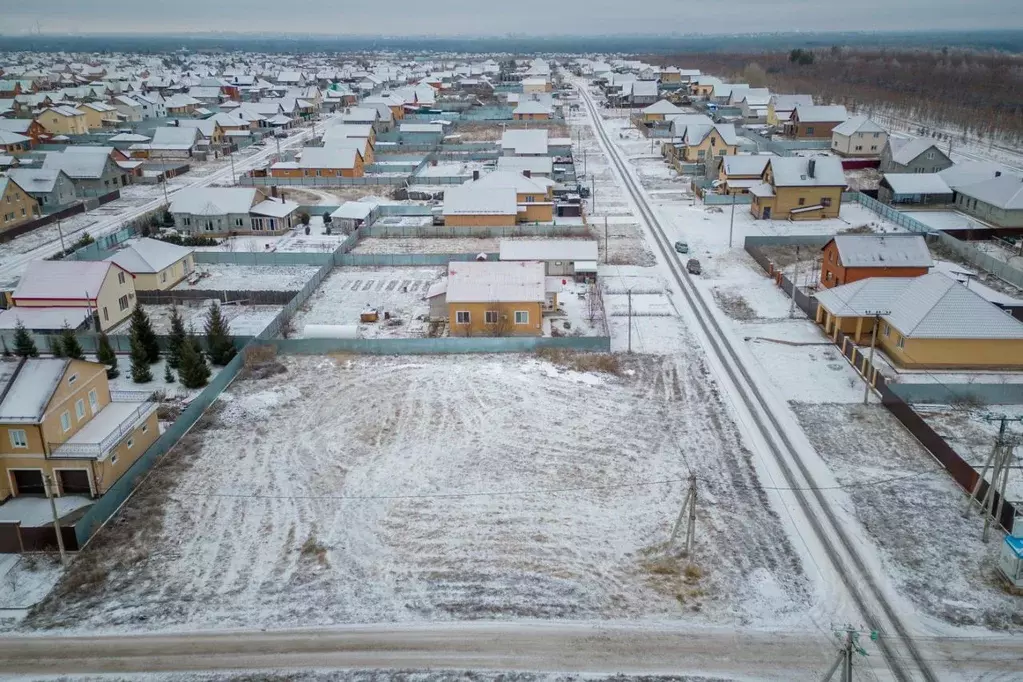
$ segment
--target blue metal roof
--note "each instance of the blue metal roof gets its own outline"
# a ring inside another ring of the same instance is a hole
[[[1005,541],[1015,553],[1018,558],[1023,558],[1023,537],[1006,536]]]

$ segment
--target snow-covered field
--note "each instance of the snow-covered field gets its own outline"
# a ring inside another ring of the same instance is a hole
[[[297,291],[302,289],[318,270],[318,266],[253,266],[212,263],[197,263],[195,269],[202,278],[194,285],[185,280],[179,283],[173,290],[256,291]]]
[[[744,626],[809,627],[812,594],[800,562],[758,483],[751,461],[702,358],[635,357],[626,359],[620,376],[577,372],[528,356],[279,358],[286,372],[233,383],[209,416],[155,472],[159,487],[134,497],[116,522],[99,536],[89,561],[77,563],[55,596],[28,618],[27,627],[99,631],[221,627],[278,627],[346,622],[412,621],[492,618],[651,619]],[[685,491],[689,465],[702,479],[694,565],[669,557],[665,547]],[[132,519],[146,519],[145,533]]]
[[[304,324],[359,325],[360,313],[368,307],[378,309],[380,318],[378,322],[360,325],[364,337],[405,337],[426,336],[430,323],[416,318],[429,315],[429,304],[425,297],[430,285],[442,277],[445,269],[441,267],[346,267],[336,269],[324,280],[306,303],[300,308],[293,321],[297,337],[301,337]],[[384,312],[390,313],[393,322],[384,321]]]
[[[380,238],[368,237],[359,241],[351,253],[360,254],[422,254],[445,253],[496,253],[499,249],[499,238],[474,238],[470,237],[448,238]]]
[[[254,336],[262,332],[279,313],[283,306],[271,305],[240,305],[229,303],[222,303],[220,307],[223,315],[228,322],[231,334],[241,336]],[[190,301],[177,306],[187,329],[191,326],[197,334],[203,333],[207,312],[214,300]],[[174,305],[143,305],[151,321],[154,331],[158,334],[167,334],[170,330],[170,320]],[[130,317],[112,330],[110,334],[127,334],[130,326]]]

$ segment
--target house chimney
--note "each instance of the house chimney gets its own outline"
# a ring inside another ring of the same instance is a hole
[[[808,168],[807,173],[810,178],[815,178],[815,167],[816,159],[810,159],[808,163]]]
[[[996,178],[1001,176],[1001,171],[995,171],[995,176]]]
[[[472,175],[473,182],[474,181],[478,181],[480,178],[480,171],[478,170],[473,170]]]
[[[531,170],[527,169],[526,169],[522,171],[523,176],[527,178],[531,178]]]

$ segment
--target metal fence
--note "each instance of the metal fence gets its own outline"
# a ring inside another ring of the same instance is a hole
[[[287,186],[331,187],[354,186],[370,186],[374,185],[393,186],[404,185],[408,175],[395,176],[385,176],[381,175],[358,177],[314,177],[310,178],[302,177],[295,178],[279,177],[255,177],[243,175],[238,178],[238,185],[252,187]]]
[[[752,195],[746,194],[726,195],[718,194],[711,192],[706,192],[703,197],[703,204],[713,206],[732,205],[733,203],[738,206],[749,206],[752,202]]]
[[[198,301],[217,300],[223,303],[240,303],[250,305],[286,305],[294,296],[297,291],[275,290],[210,290],[189,289],[185,290],[157,291],[136,291],[137,302],[143,305],[179,305],[193,303]]]
[[[506,227],[484,226],[415,226],[377,225],[362,228],[358,231],[365,237],[378,237],[389,238],[412,237],[446,238],[469,237],[483,238],[490,237],[522,237],[533,236],[556,237],[581,237],[589,235],[589,229],[584,225],[573,224],[567,225],[510,225]]]
[[[235,252],[213,251],[195,251],[194,256],[195,263],[212,263],[242,265],[295,266],[307,265],[320,266],[331,261],[332,257],[332,252]]]
[[[546,348],[591,352],[610,352],[610,337],[606,336],[586,337],[459,337],[363,339],[274,339],[269,342],[281,353],[297,355],[308,354],[314,355],[343,352],[361,354],[390,355],[455,354],[480,353],[516,353],[531,352]]]
[[[888,388],[907,403],[946,404],[1010,405],[1023,404],[1023,383],[961,383],[957,384],[937,383],[912,383],[890,382]]]

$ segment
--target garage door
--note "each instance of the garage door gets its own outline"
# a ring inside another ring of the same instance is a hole
[[[13,470],[11,473],[13,478],[19,495],[45,495],[45,487],[41,470]]]
[[[91,494],[88,474],[88,470],[59,470],[57,473],[62,494],[82,494],[87,495]]]

